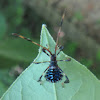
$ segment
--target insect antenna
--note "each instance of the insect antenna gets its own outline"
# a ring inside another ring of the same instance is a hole
[[[66,9],[65,9],[60,22],[59,29],[57,35],[56,43],[55,50],[55,55],[56,53],[58,43],[59,35],[60,35],[63,22],[65,15]]]
[[[12,33],[12,35],[19,37],[26,40],[31,42],[32,43],[41,47],[45,50],[46,50],[52,55],[51,51],[45,47],[44,47],[41,45],[35,42],[30,39],[23,36],[16,33]]]

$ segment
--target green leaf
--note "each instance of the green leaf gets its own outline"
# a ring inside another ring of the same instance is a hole
[[[43,81],[41,86],[39,82],[37,82],[37,81],[43,72],[49,65],[49,63],[45,63],[37,64],[31,63],[29,67],[21,74],[11,86],[2,97],[1,100],[42,100],[40,99],[45,100],[99,100],[100,98],[100,82],[85,66],[76,61],[75,61],[72,57],[70,62],[58,62],[59,67],[63,70],[68,77],[70,81],[70,83],[66,84],[64,84],[64,88],[63,89],[61,84],[65,79],[65,77],[60,81],[56,83],[52,83],[45,81],[45,80],[44,76],[42,79]],[[47,44],[52,53],[54,53],[55,43],[53,39],[50,35],[48,31],[45,26],[45,25],[42,26],[41,37],[41,45],[47,47]],[[39,53],[36,59],[35,60],[36,62],[49,61],[50,59],[46,54],[42,52],[41,47],[39,50]],[[57,56],[57,59],[66,59],[66,57],[69,57],[62,52]]]

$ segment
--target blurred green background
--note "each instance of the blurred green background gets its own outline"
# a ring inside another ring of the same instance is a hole
[[[83,64],[87,66],[88,69],[92,71],[92,73],[94,73],[99,80],[100,78],[100,66],[99,68],[100,62],[100,17],[97,4],[93,3],[92,1],[87,3],[83,2],[80,0],[77,2],[73,2],[72,0],[68,0],[64,1],[58,0],[52,1],[54,0],[4,0],[0,0],[0,98],[2,95],[8,88],[16,78],[20,75],[23,70],[29,66],[29,65],[34,59],[37,56],[39,47],[31,43],[21,39],[12,36],[12,33],[18,33],[26,37],[30,38],[36,42],[39,43],[41,28],[42,24],[46,24],[48,29],[52,36],[56,39],[57,34],[59,27],[60,20],[64,10],[66,7],[66,14],[62,28],[62,30],[61,34],[59,38],[59,45],[64,45],[64,52],[68,55],[74,58]]]

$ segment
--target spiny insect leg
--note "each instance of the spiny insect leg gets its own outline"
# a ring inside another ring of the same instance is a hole
[[[49,67],[48,66],[40,77],[38,81],[36,82],[40,82],[41,85],[41,79],[44,74]]]

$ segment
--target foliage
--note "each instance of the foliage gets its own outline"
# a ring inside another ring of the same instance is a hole
[[[84,17],[83,16],[81,12],[75,12],[74,16],[72,17],[75,19],[79,20],[79,21],[83,20]]]
[[[93,62],[94,61],[84,58],[83,58],[79,61],[84,64],[89,68],[92,66]]]
[[[70,82],[69,84],[65,84],[63,89],[60,82],[56,83],[51,83],[44,81],[42,85],[40,85],[37,81],[39,77],[48,66],[48,63],[42,64],[38,64],[38,65],[33,63],[26,69],[12,85],[3,96],[1,99],[2,100],[22,100],[20,99],[29,100],[41,100],[41,98],[44,100],[50,99],[51,100],[67,100],[65,99],[70,100],[89,100],[93,99],[94,100],[99,100],[100,96],[99,94],[100,90],[100,82],[96,78],[87,68],[76,61],[75,61],[72,57],[70,62],[58,62],[59,66],[63,66],[60,68],[68,75]],[[45,26],[45,25],[42,26],[41,37],[41,45],[46,47],[48,45],[51,52],[53,53],[54,51],[55,45],[54,40],[53,40]],[[39,51],[39,53],[36,59],[35,58],[35,62],[45,61],[50,59],[47,55],[42,52],[42,48],[40,48]],[[68,56],[61,52],[57,59],[66,59]],[[62,81],[64,81],[65,78],[64,77]]]
[[[97,53],[96,58],[99,62],[100,60],[100,49]]]
[[[4,37],[7,27],[5,18],[1,12],[0,14],[0,40]]]
[[[77,53],[75,53],[77,49],[78,45],[76,43],[72,42],[68,42],[67,44],[68,45],[64,47],[64,52],[66,52],[66,53],[71,55],[69,56],[75,57],[75,54]],[[67,49],[67,53],[66,51]]]
[[[10,84],[14,81],[14,77],[10,77],[9,74],[9,69],[1,69],[0,72],[0,98],[1,96],[8,88]]]
[[[25,66],[21,66],[24,68],[36,57],[38,49],[38,47],[26,41],[20,39],[12,38],[11,34],[14,32],[19,33],[26,37],[33,37],[33,40],[39,43],[39,39],[36,38],[39,37],[41,24],[44,23],[46,23],[50,31],[52,26],[52,25],[50,26],[48,22],[43,18],[41,16],[37,15],[37,12],[33,11],[35,10],[30,8],[30,7],[23,4],[23,0],[15,0],[17,1],[11,0],[0,0],[0,77],[0,89],[2,92],[0,91],[0,97],[4,92],[15,79],[16,78],[8,75],[8,74],[11,69],[12,68],[19,64],[23,65]],[[76,53],[78,46],[77,44],[72,42],[68,42],[67,46],[65,45],[64,53],[65,52],[69,55],[75,58],[76,58],[77,53]],[[85,57],[79,57],[82,58],[81,61],[82,64],[86,65],[91,69],[91,65],[96,62],[94,59],[94,61],[90,59],[85,59]],[[74,19],[78,21],[84,20],[81,12],[75,12],[73,18]],[[100,76],[100,72],[99,71],[100,69],[97,69],[97,71],[92,70],[94,73],[95,71],[95,75]],[[97,53],[96,60],[99,62],[100,58],[100,54],[98,51]],[[53,30],[51,33],[55,33]],[[5,79],[6,78],[5,82],[3,79]],[[94,65],[97,67],[99,67],[98,66]],[[11,80],[10,82],[8,81]],[[52,20],[51,18],[50,20]],[[99,65],[100,63],[98,64]]]

